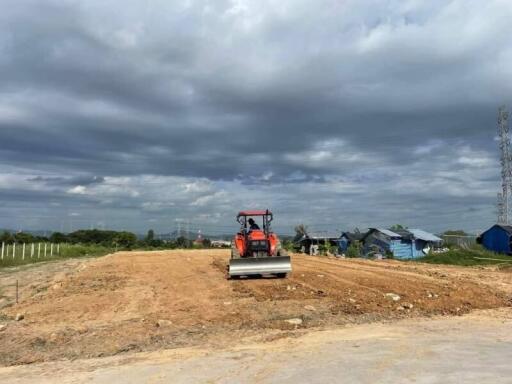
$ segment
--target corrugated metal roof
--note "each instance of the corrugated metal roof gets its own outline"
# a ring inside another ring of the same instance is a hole
[[[396,237],[401,238],[401,235],[394,232],[390,230],[382,228],[372,228],[390,237]]]
[[[422,230],[418,229],[407,229],[408,232],[412,233],[415,238],[426,241],[436,241],[434,242],[442,241],[442,239],[432,234]]]
[[[403,229],[399,229],[401,230],[395,230],[393,231],[402,237],[402,239],[408,240],[410,240],[413,238],[413,234],[407,230]]]
[[[352,241],[356,240],[360,240],[363,239],[366,234],[366,232],[343,232],[341,236],[345,236],[348,239]]]
[[[340,238],[340,234],[335,233],[317,232],[310,232],[312,233],[307,233],[307,234],[306,238],[315,239],[336,239]]]

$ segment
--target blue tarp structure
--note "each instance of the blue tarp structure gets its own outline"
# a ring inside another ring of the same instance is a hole
[[[485,248],[491,251],[499,253],[510,254],[512,253],[512,226],[496,224],[483,233],[477,238],[477,242],[482,244]]]

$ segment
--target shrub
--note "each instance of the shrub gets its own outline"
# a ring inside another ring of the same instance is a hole
[[[288,240],[283,240],[285,241],[281,241],[281,244],[282,248],[290,252],[295,252],[296,250],[296,248],[293,242],[294,241]]]
[[[361,245],[359,241],[353,241],[347,249],[345,256],[349,258],[356,258],[361,256]]]
[[[331,254],[335,254],[337,250],[338,246],[334,245],[327,242],[323,244],[319,244],[319,253],[324,255]]]

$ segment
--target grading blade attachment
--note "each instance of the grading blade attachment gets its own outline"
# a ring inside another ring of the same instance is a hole
[[[289,256],[275,256],[271,257],[258,257],[236,258],[230,259],[229,268],[229,277],[240,276],[260,275],[267,274],[274,274],[284,276],[291,271],[291,260]]]

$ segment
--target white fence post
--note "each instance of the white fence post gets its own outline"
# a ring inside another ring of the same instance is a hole
[[[50,256],[53,257],[53,243],[51,243],[50,246]]]
[[[5,244],[6,243],[2,242],[1,257],[2,261],[4,258],[4,250]]]
[[[38,243],[38,260],[40,258],[41,250],[41,243]]]
[[[47,254],[47,243],[44,243],[44,258],[46,258]]]
[[[25,251],[26,245],[27,244],[23,243],[22,258],[22,260],[25,260]]]
[[[34,248],[34,243],[32,243],[31,246],[31,253],[30,258],[33,258],[35,249]]]
[[[58,243],[57,246],[57,253],[60,257],[60,243]]]
[[[15,257],[16,243],[14,241],[13,246],[13,251],[12,256],[14,260]]]

